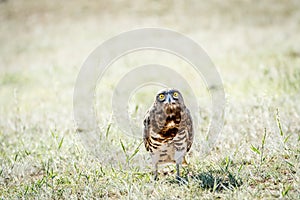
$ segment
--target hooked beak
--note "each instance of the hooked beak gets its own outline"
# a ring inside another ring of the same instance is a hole
[[[175,103],[175,102],[171,95],[169,94],[167,94],[166,101],[166,103],[172,104],[170,103]]]

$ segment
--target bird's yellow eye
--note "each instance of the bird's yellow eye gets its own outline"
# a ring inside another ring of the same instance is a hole
[[[166,97],[165,96],[164,94],[160,94],[159,97],[160,100],[162,100]]]
[[[173,95],[174,98],[178,98],[178,92],[174,92]]]

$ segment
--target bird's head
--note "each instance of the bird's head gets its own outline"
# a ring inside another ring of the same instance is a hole
[[[156,96],[156,101],[160,104],[162,104],[166,106],[179,105],[184,103],[183,98],[179,90],[172,88],[166,88],[168,89],[164,89],[158,92]]]

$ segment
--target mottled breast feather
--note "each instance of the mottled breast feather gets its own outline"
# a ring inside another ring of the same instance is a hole
[[[156,149],[163,144],[169,142],[167,141],[173,140],[178,133],[184,131],[188,134],[186,138],[187,146],[187,151],[189,151],[193,142],[193,128],[192,119],[189,110],[184,106],[183,108],[177,105],[167,106],[162,109],[156,109],[155,104],[148,110],[145,116],[144,121],[144,131],[143,138],[146,150],[152,152]]]

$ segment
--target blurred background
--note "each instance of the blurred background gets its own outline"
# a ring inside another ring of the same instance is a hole
[[[217,67],[224,82],[228,104],[234,103],[243,104],[255,104],[255,99],[267,97],[274,108],[283,106],[287,107],[297,98],[293,96],[299,93],[300,77],[299,61],[300,51],[299,41],[300,21],[300,1],[272,1],[254,2],[245,0],[241,1],[184,1],[177,2],[169,0],[163,2],[157,1],[85,1],[77,0],[70,2],[29,0],[25,2],[14,0],[3,0],[0,4],[0,47],[0,84],[1,120],[2,126],[7,127],[10,115],[14,115],[13,111],[18,112],[25,122],[31,119],[39,123],[48,123],[53,122],[53,126],[64,126],[66,122],[72,124],[72,107],[74,83],[81,66],[91,51],[106,40],[125,31],[145,27],[159,27],[172,29],[188,36],[202,46]],[[190,72],[179,59],[162,53],[147,52],[143,54],[137,53],[121,59],[111,67],[97,89],[97,99],[96,104],[101,117],[110,115],[102,110],[110,106],[112,91],[119,78],[131,69],[141,64],[152,63],[154,59],[160,64],[172,66],[182,74]],[[193,86],[203,88],[197,95],[205,108],[210,97],[201,81],[196,78]],[[151,95],[141,101],[147,101],[146,107],[153,101]],[[186,76],[192,79],[193,72]],[[98,101],[102,98],[106,105]],[[59,123],[64,120],[64,124]],[[298,105],[295,109],[299,110]]]
[[[200,44],[218,68],[224,82],[228,96],[248,99],[252,95],[265,95],[280,96],[284,93],[299,91],[299,61],[300,51],[299,43],[300,3],[296,1],[270,1],[258,2],[246,1],[191,1],[177,2],[169,0],[163,2],[157,1],[140,1],[136,2],[124,1],[83,1],[77,0],[70,2],[29,0],[25,2],[13,0],[3,0],[0,4],[0,19],[1,23],[0,32],[0,57],[1,111],[3,118],[14,108],[15,98],[24,103],[22,107],[23,112],[30,111],[30,117],[35,111],[39,113],[48,108],[53,112],[58,111],[71,114],[73,85],[82,64],[92,50],[107,39],[122,32],[143,27],[159,27],[172,29],[188,36]],[[135,65],[136,58],[132,58],[130,65]],[[109,80],[114,79],[107,75]]]

